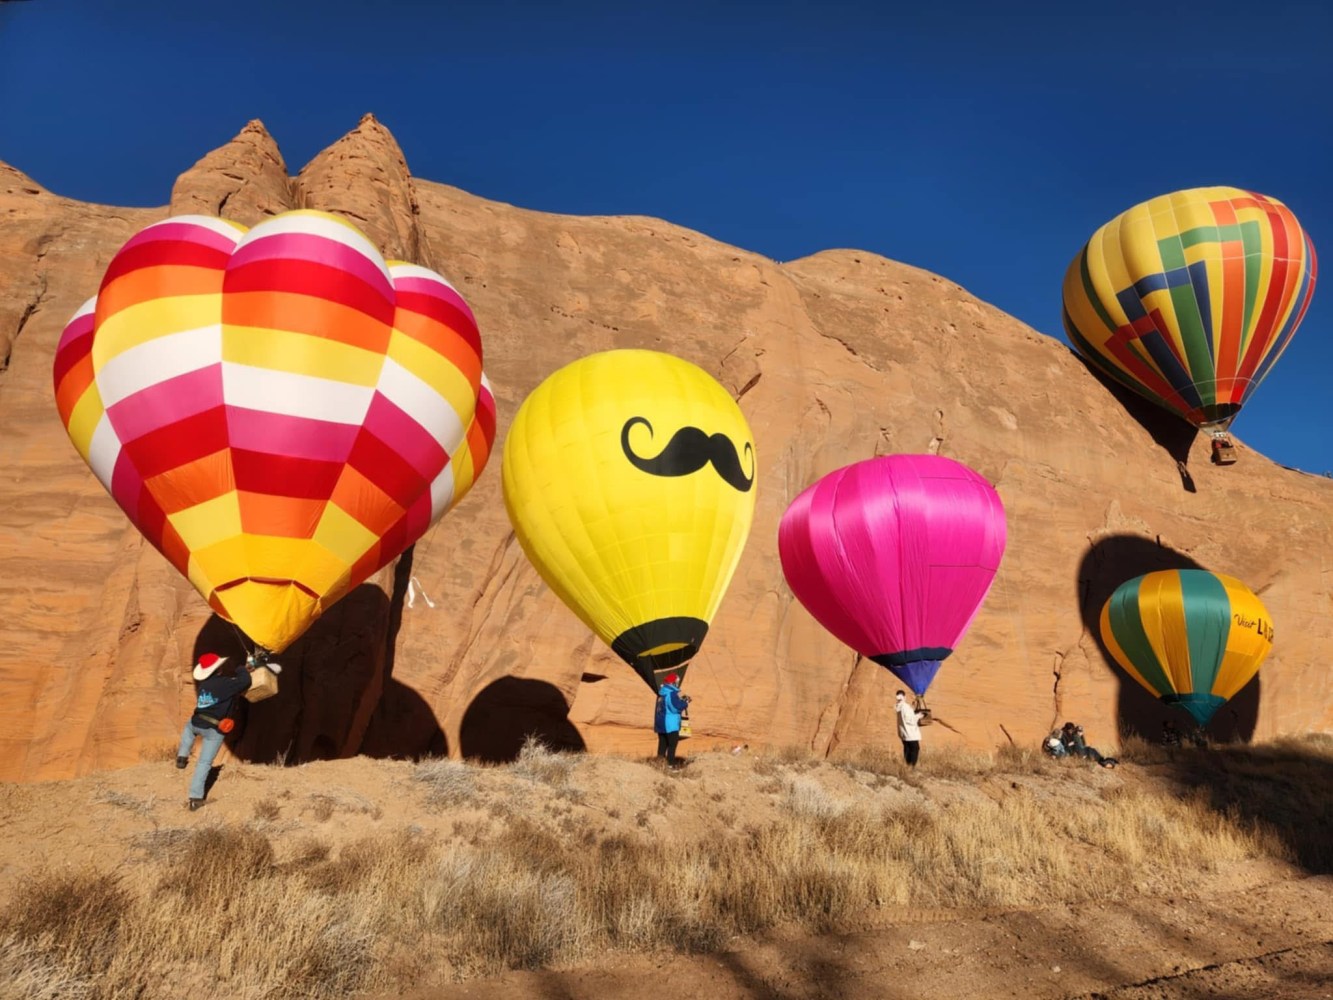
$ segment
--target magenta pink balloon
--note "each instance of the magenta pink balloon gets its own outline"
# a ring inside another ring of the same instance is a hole
[[[991,586],[1006,545],[1005,511],[996,490],[981,476],[958,461],[934,455],[890,455],[859,462],[828,474],[799,495],[784,514],[779,529],[779,551],[784,573],[792,591],[813,617],[850,648],[890,669],[921,696],[969,627]]]

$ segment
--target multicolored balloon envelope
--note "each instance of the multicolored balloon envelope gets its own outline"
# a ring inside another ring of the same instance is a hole
[[[985,479],[959,462],[936,455],[892,455],[866,460],[832,472],[801,493],[784,513],[779,530],[779,551],[784,573],[793,593],[821,624],[848,646],[892,671],[920,697],[968,628],[991,586],[1006,544],[1006,517],[998,494]]]
[[[416,265],[385,261],[361,231],[333,214],[299,210],[276,216],[251,229],[217,218],[184,215],[151,225],[130,239],[110,262],[97,295],[80,309],[61,337],[54,364],[56,406],[75,446],[130,519],[221,615],[270,651],[282,651],[338,598],[396,557],[467,492],[486,464],[495,431],[494,401],[482,372],[482,348],[474,316],[457,292],[441,276]]]
[[[520,407],[505,443],[502,476],[506,507],[521,547],[551,589],[655,691],[666,671],[684,674],[685,664],[698,652],[738,562],[753,519],[756,464],[752,435],[740,408],[720,384],[700,368],[671,355],[643,350],[617,350],[587,356],[558,370],[537,387]]]
[[[1154,572],[1129,580],[1114,591],[1101,612],[1100,629],[1102,639],[1114,659],[1132,678],[1167,704],[1178,704],[1205,726],[1220,707],[1252,679],[1273,647],[1273,624],[1262,601],[1238,579],[1201,570],[1170,570]]]
[[[1068,268],[1063,290],[1065,328],[1074,346],[1099,371],[1207,431],[1224,431],[1284,351],[1307,309],[1318,271],[1313,245],[1289,208],[1273,198],[1229,186],[1178,191],[1137,205],[1099,228]]]

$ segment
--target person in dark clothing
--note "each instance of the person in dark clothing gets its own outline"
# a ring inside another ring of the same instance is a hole
[[[677,766],[679,762],[675,752],[679,741],[682,714],[687,708],[691,701],[690,697],[682,695],[679,690],[679,676],[673,673],[666,676],[659,690],[655,711],[654,729],[658,736],[657,758],[664,758],[669,766]]]
[[[207,779],[217,754],[233,724],[230,715],[236,698],[249,689],[252,680],[249,666],[239,671],[227,665],[229,659],[208,652],[202,656],[193,671],[193,677],[198,684],[195,710],[186,723],[181,735],[176,762],[178,770],[186,767],[196,737],[201,740],[200,755],[190,784],[188,806],[193,811],[200,807],[205,800]]]
[[[1162,726],[1161,742],[1163,746],[1171,748],[1180,747],[1182,743],[1181,733],[1172,720],[1164,720]]]
[[[1115,767],[1118,762],[1113,758],[1103,756],[1096,748],[1087,745],[1084,738],[1084,731],[1082,726],[1078,726],[1071,722],[1065,722],[1061,732],[1061,740],[1070,756],[1076,756],[1095,761],[1103,767]]]

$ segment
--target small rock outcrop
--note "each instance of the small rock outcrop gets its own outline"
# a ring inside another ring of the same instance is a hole
[[[251,227],[265,218],[295,208],[298,204],[285,162],[275,141],[259,120],[252,120],[227,144],[209,153],[178,178],[171,195],[170,215],[195,214],[221,216]]]
[[[352,131],[320,153],[303,168],[294,185],[302,207],[338,213],[352,220],[374,241],[386,258],[403,260],[431,265],[423,254],[418,219],[420,210],[412,178],[402,151],[393,135],[371,115],[367,113]]]

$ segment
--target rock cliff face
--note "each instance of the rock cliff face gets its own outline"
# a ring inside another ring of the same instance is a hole
[[[664,349],[700,364],[736,394],[756,436],[761,471],[756,519],[747,550],[687,685],[695,696],[695,747],[738,742],[805,745],[819,752],[895,739],[887,711],[897,680],[836,642],[796,603],[783,582],[775,545],[778,519],[797,492],[832,468],[879,453],[932,451],[960,459],[995,482],[1009,513],[1009,549],[987,604],[930,691],[939,719],[926,740],[991,747],[1009,737],[1029,746],[1056,721],[1079,719],[1094,742],[1112,743],[1117,725],[1156,732],[1163,709],[1110,667],[1096,637],[1095,615],[1118,582],[1152,568],[1196,566],[1239,576],[1262,596],[1278,627],[1277,647],[1255,682],[1213,724],[1218,736],[1260,737],[1333,728],[1333,560],[1333,482],[1282,468],[1251,451],[1230,469],[1211,466],[1206,445],[1167,415],[1102,383],[1064,346],[976,299],[951,281],[862,251],[833,250],[785,265],[648,217],[574,218],[517,209],[411,177],[395,139],[370,116],[291,178],[274,141],[257,121],[181,176],[165,209],[119,209],[67,201],[0,163],[0,781],[60,778],[164,756],[194,698],[187,666],[204,649],[237,652],[237,638],[129,524],[68,443],[50,395],[51,359],[61,330],[126,237],[168,213],[219,213],[246,224],[295,206],[346,213],[390,256],[423,262],[453,280],[477,313],[500,411],[493,462],[466,500],[395,564],[345,598],[286,654],[280,696],[249,708],[231,752],[260,760],[456,753],[503,760],[533,731],[562,746],[646,752],[651,703],[639,680],[594,639],[544,586],[516,544],[501,503],[499,457],[507,424],[526,394],[556,367],[590,352],[623,346]]]

